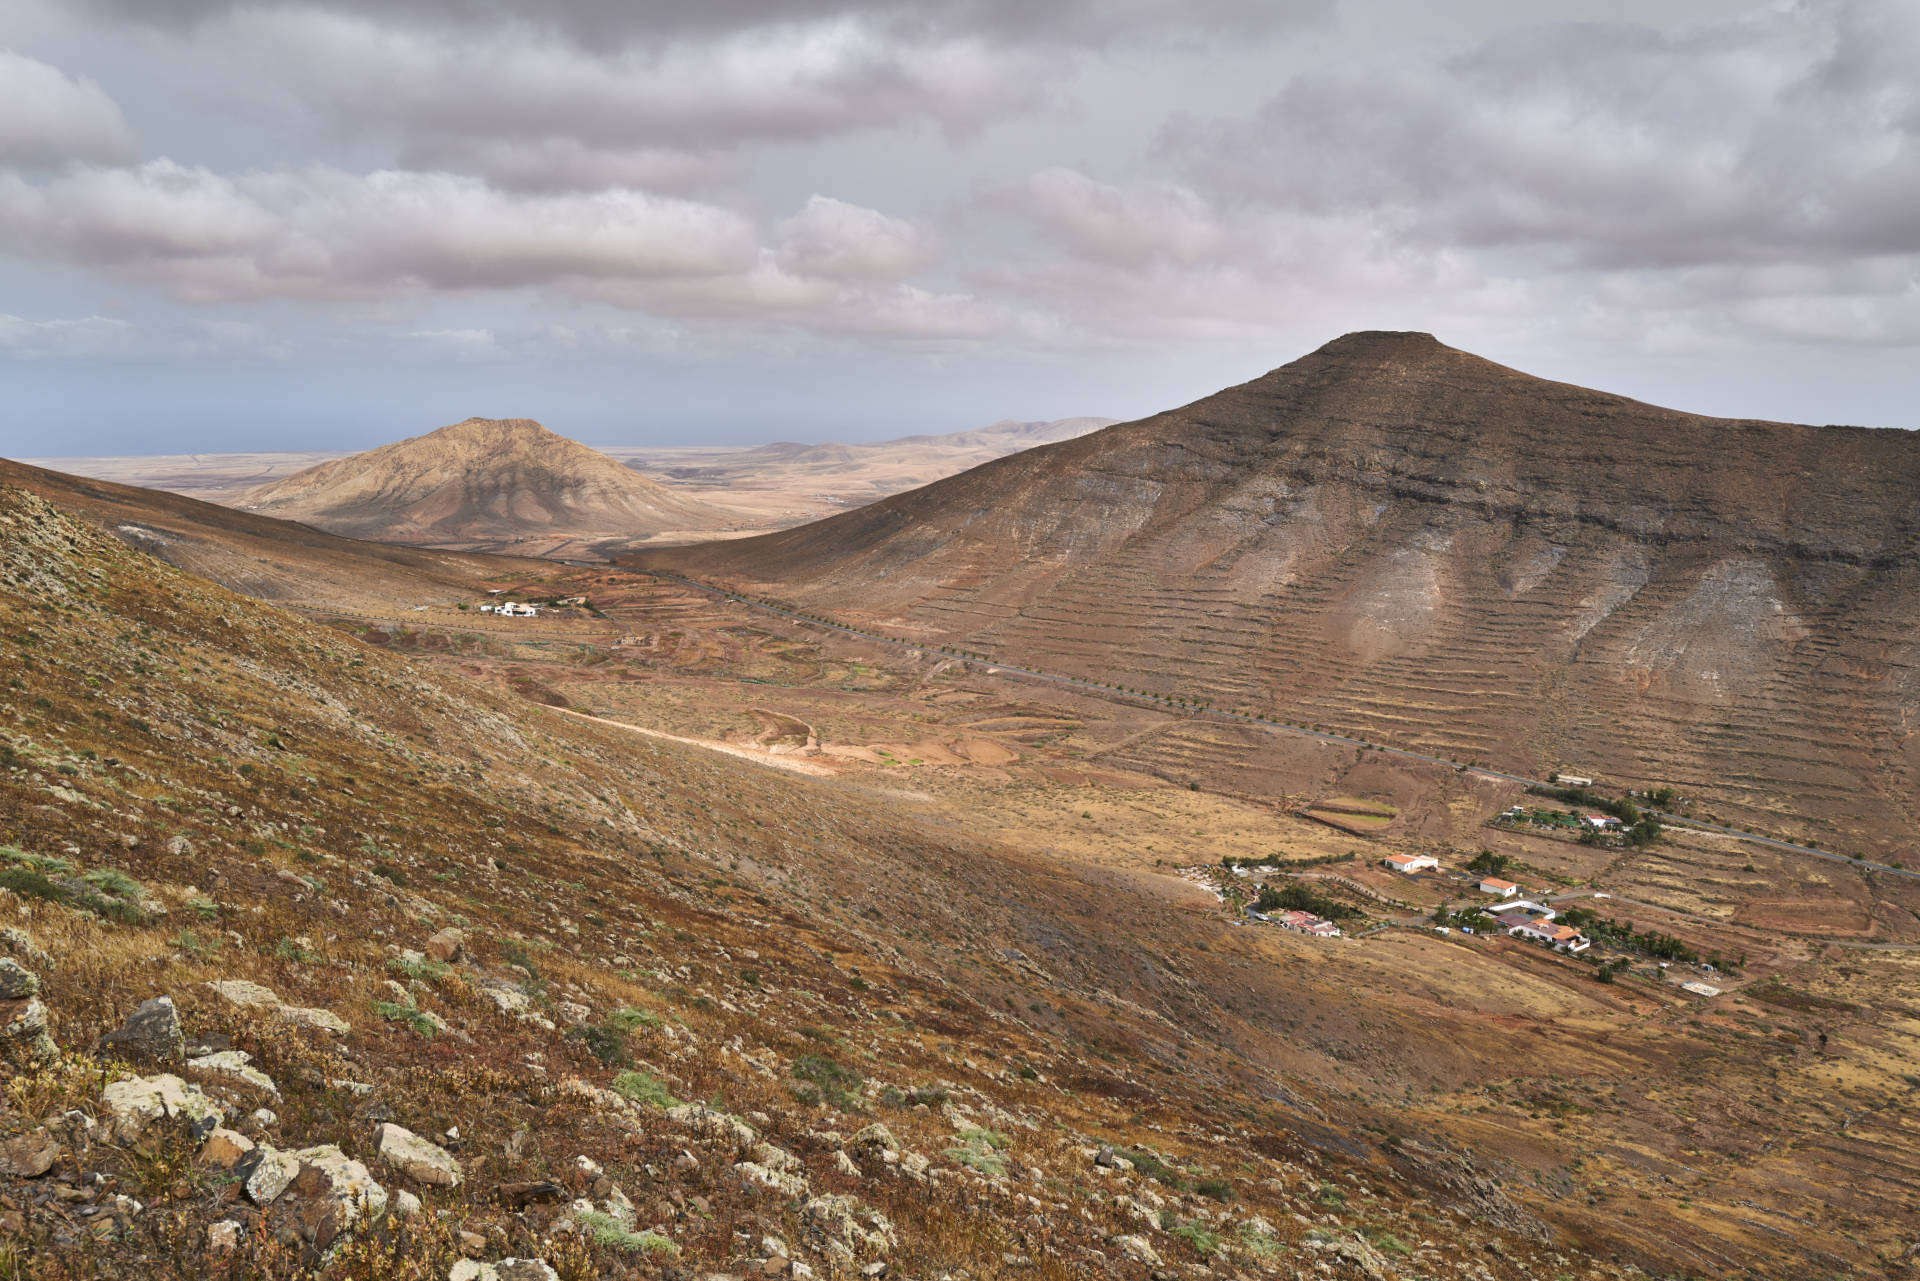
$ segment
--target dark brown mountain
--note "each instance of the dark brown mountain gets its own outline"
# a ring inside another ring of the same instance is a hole
[[[739,524],[733,513],[675,492],[592,449],[554,433],[531,419],[469,419],[425,435],[321,464],[249,492],[238,501],[242,507],[356,538],[467,549],[577,555],[596,545],[631,542],[664,533],[713,532]]]
[[[643,553],[634,562],[749,586],[858,621],[1035,665],[1331,726],[1381,741],[1539,774],[1563,766],[1631,785],[1672,785],[1728,816],[1899,858],[1920,819],[1920,438],[1906,432],[1707,418],[1527,376],[1414,333],[1353,333],[1267,375],[1168,413],[1022,453],[819,523],[739,542]],[[1245,744],[1195,733],[1142,746],[1142,763],[1167,771],[1233,777],[1247,767]]]

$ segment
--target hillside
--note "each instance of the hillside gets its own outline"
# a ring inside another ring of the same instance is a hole
[[[876,627],[1063,672],[1243,708],[1538,776],[1570,763],[1628,786],[1674,786],[1731,819],[1893,857],[1908,857],[1920,812],[1920,439],[1908,433],[1704,418],[1528,376],[1412,333],[1353,333],[1262,377],[1165,414],[1019,454],[813,525],[734,543],[640,553],[630,561],[739,585]],[[1173,735],[1135,760],[1172,776],[1232,779],[1248,762],[1231,735]]]
[[[312,525],[344,536],[410,544],[579,557],[606,543],[630,543],[665,534],[722,531],[740,523],[731,512],[671,490],[592,449],[562,437],[530,419],[469,419],[433,432],[318,465],[248,491],[236,501],[244,509]]]

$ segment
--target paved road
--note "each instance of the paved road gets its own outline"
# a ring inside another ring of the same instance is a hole
[[[1363,748],[1403,759],[1452,768],[1472,775],[1534,787],[1548,787],[1550,783],[1483,767],[1463,767],[1448,759],[1329,732],[1318,731],[1247,713],[1214,709],[1175,707],[1188,715],[1244,723],[1325,742]],[[1870,870],[1881,874],[1920,880],[1920,871],[1901,868],[1745,832],[1714,823],[1655,810],[1647,810],[1665,824],[1724,834],[1749,843]],[[938,646],[904,642],[848,626],[811,617],[662,570],[643,571],[780,617],[902,650],[936,650]],[[1149,695],[1128,693],[1100,683],[986,659],[966,658],[1001,673],[1018,675],[1112,698],[1117,696],[1173,706],[1173,700]]]

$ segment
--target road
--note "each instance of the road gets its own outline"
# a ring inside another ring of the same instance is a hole
[[[1533,787],[1551,787],[1548,782],[1478,766],[1461,767],[1457,762],[1412,750],[1386,746],[1370,741],[1280,722],[1252,714],[1208,708],[1179,707],[1186,715],[1242,723],[1334,744],[1363,748],[1399,758],[1453,769],[1475,776]],[[1920,880],[1920,872],[1744,832],[1722,825],[1656,810],[1647,810],[1664,824],[1721,834],[1746,842],[1893,876]],[[900,641],[843,624],[812,617],[657,568],[645,572],[770,614],[851,637],[904,650],[938,651],[938,646]],[[964,658],[1001,674],[1011,674],[1089,692],[1106,698],[1123,697],[1172,706],[1171,698],[1129,693],[1100,683],[986,659]]]

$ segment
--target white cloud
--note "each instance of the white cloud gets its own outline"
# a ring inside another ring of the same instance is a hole
[[[75,161],[123,162],[138,153],[133,136],[115,102],[95,82],[71,77],[52,66],[9,50],[0,49],[0,164],[35,167],[59,165]]]
[[[0,353],[17,358],[97,357],[122,354],[129,349],[134,333],[133,326],[122,320],[94,315],[82,318],[33,321],[14,315],[0,314]]]
[[[376,297],[426,291],[516,288],[590,277],[659,278],[724,274],[750,265],[756,252],[752,224],[725,208],[624,190],[554,195],[501,192],[477,180],[440,173],[381,171],[363,175],[321,167],[229,176],[160,159],[132,169],[80,169],[35,186],[14,175],[0,175],[0,231],[15,249],[114,271],[162,285],[191,300]]]
[[[934,255],[926,236],[912,224],[869,209],[815,193],[798,214],[779,224],[777,260],[782,270],[798,275],[845,281],[899,280],[912,275],[930,263]]]

